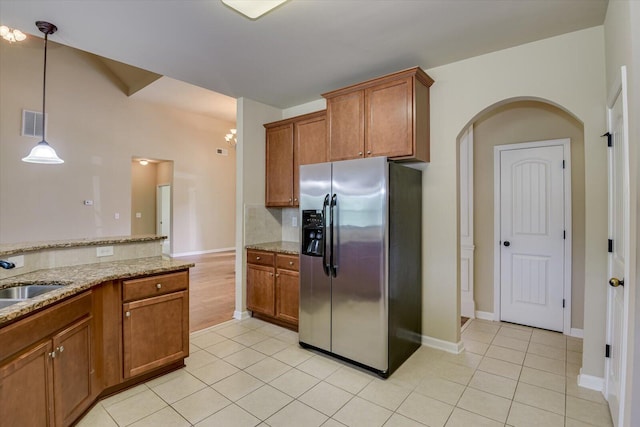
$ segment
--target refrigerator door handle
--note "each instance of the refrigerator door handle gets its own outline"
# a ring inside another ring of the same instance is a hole
[[[331,276],[335,278],[337,275],[337,264],[335,263],[334,240],[335,240],[334,235],[334,209],[337,204],[337,194],[333,194],[331,198],[330,207],[330,266]]]
[[[326,194],[324,199],[322,213],[322,221],[323,235],[322,242],[323,246],[322,251],[322,262],[323,268],[325,275],[330,276],[330,265],[327,258],[326,238],[327,234],[327,224],[326,220],[327,218],[326,213],[329,206],[329,201],[330,195]]]

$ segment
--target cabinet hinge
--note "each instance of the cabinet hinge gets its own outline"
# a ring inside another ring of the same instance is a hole
[[[562,307],[565,308],[566,301],[564,298],[562,301]]]
[[[612,147],[612,137],[613,135],[609,132],[604,133],[606,134],[601,135],[601,137],[607,137],[607,145],[608,147]]]
[[[605,356],[606,358],[610,358],[610,351],[611,349],[609,344],[606,344],[605,347]]]
[[[608,251],[609,253],[613,253],[613,241],[612,239],[608,239]]]

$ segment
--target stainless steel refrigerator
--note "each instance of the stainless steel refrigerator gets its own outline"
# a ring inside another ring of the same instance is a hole
[[[299,340],[302,346],[314,348],[360,365],[386,378],[420,346],[422,321],[421,252],[422,182],[421,171],[388,161],[385,157],[368,158],[300,166],[300,211],[301,227]]]

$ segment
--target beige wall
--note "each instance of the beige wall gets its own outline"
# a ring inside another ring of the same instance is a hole
[[[606,171],[603,167],[606,149],[599,136],[604,128],[604,51],[602,26],[531,43],[428,70],[435,82],[431,89],[431,163],[424,168],[423,179],[424,220],[423,227],[424,315],[423,334],[443,340],[456,342],[460,337],[457,322],[459,311],[458,243],[457,208],[457,139],[462,131],[488,108],[508,100],[523,98],[542,99],[567,109],[584,124],[585,166],[585,291],[599,291],[606,276],[606,257],[602,250],[602,242],[606,240]],[[591,307],[596,321],[592,329],[585,327],[585,343],[604,346],[604,340],[598,328],[602,325],[604,307]],[[601,359],[584,365],[590,375],[602,376]]]
[[[475,253],[474,292],[477,311],[494,312],[494,194],[494,146],[506,144],[554,139],[571,138],[572,223],[572,328],[582,329],[584,308],[584,266],[585,230],[584,168],[584,146],[582,124],[570,115],[556,107],[538,101],[519,101],[500,106],[479,118],[474,124],[474,237]]]
[[[141,165],[138,161],[132,161],[131,174],[131,235],[150,234],[156,234],[156,193],[157,171],[158,168],[156,163],[150,163],[145,166]],[[137,213],[141,214],[140,218],[135,217]]]
[[[640,165],[640,2],[633,0],[609,0],[605,23],[606,71],[607,88],[611,93],[620,74],[620,67],[624,65],[627,67],[629,122],[630,195],[631,221],[629,233],[630,238],[629,269],[625,280],[636,286],[625,287],[628,309],[627,351],[628,357],[625,394],[625,425],[635,426],[640,424],[640,407],[637,403],[640,397],[640,315],[636,314],[640,301],[638,266],[640,262],[640,253],[637,249],[637,245],[640,240],[640,232],[638,212],[638,204],[640,200],[640,187],[638,183],[638,172]]]
[[[41,107],[42,55],[42,40],[33,38],[23,43],[0,43],[0,243],[131,234],[131,157],[174,160],[173,210],[174,254],[214,250],[235,246],[235,150],[225,145],[224,136],[234,123],[129,98],[114,83],[114,76],[98,61],[80,51],[50,42],[47,76],[47,139],[66,163],[54,166],[28,164],[20,161],[38,140],[20,136],[21,112],[23,108],[39,111]],[[230,148],[228,157],[215,155],[216,147]],[[94,200],[94,206],[84,206],[82,200]]]

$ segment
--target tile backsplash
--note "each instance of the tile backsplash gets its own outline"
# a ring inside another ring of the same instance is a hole
[[[262,205],[245,205],[244,219],[245,221],[245,244],[251,244],[276,241],[299,241],[299,229],[298,208],[267,208]],[[296,225],[294,227],[294,217]]]

